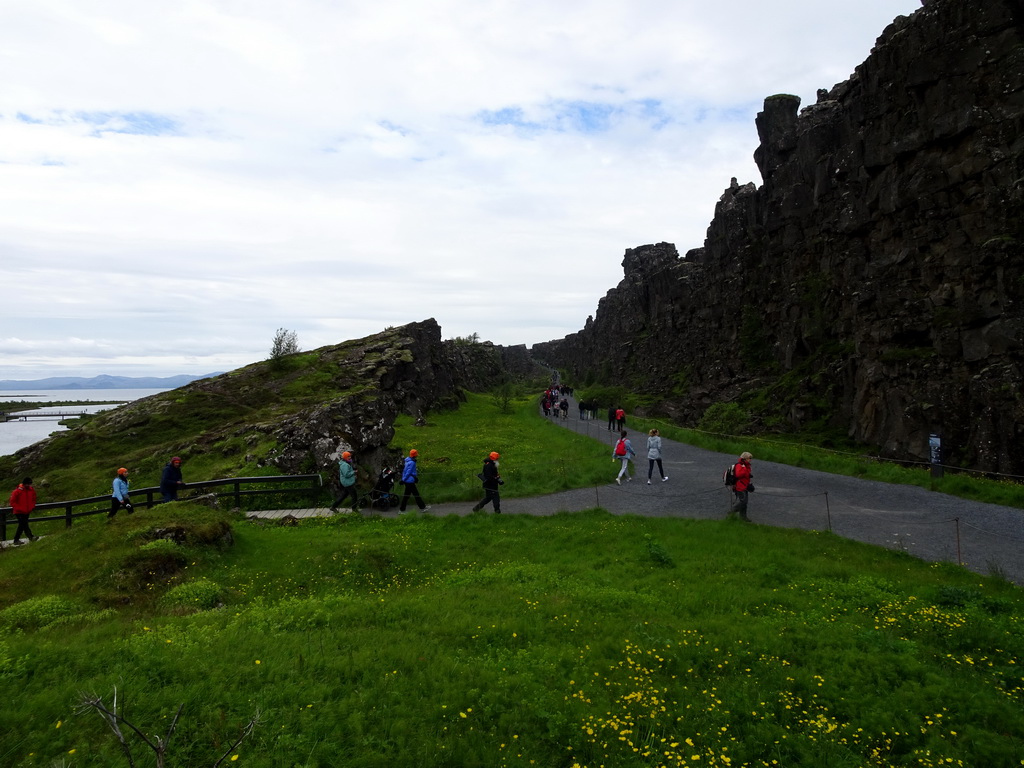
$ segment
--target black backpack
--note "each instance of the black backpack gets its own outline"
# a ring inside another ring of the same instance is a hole
[[[731,486],[735,485],[736,481],[735,472],[735,465],[731,465],[727,467],[723,474],[724,486]]]

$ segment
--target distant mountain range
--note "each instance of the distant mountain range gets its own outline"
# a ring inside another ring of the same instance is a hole
[[[174,389],[196,380],[218,375],[218,372],[199,376],[181,375],[166,377],[134,377],[101,375],[90,378],[78,377],[53,377],[31,380],[0,380],[0,390],[6,391],[15,390],[52,390],[131,389]]]

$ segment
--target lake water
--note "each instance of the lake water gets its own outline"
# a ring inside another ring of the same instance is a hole
[[[0,411],[5,410],[5,405],[12,402],[40,402],[71,401],[84,404],[69,406],[60,406],[32,409],[22,413],[49,413],[54,412],[95,413],[115,407],[124,402],[129,402],[166,391],[166,389],[101,389],[97,390],[75,389],[53,390],[15,390],[0,392]],[[44,439],[56,432],[65,431],[66,427],[58,424],[59,416],[51,418],[33,418],[22,421],[0,422],[0,455],[6,455]],[[102,404],[96,401],[119,401],[113,404]]]

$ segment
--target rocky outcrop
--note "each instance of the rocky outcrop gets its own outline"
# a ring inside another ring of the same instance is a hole
[[[1021,399],[1024,253],[1024,9],[1016,0],[933,0],[911,16],[897,18],[880,37],[868,58],[846,82],[819,91],[817,103],[800,110],[797,96],[769,96],[756,120],[760,143],[754,154],[763,185],[732,183],[720,199],[703,247],[681,256],[666,242],[626,251],[623,281],[600,301],[597,312],[576,335],[532,347],[535,356],[577,377],[619,382],[662,396],[663,409],[692,425],[713,402],[737,399],[751,405],[756,425],[795,428],[825,419],[889,457],[927,459],[929,433],[941,433],[948,463],[997,472],[1024,475],[1024,403]]]
[[[430,410],[455,407],[465,398],[464,391],[486,391],[535,366],[523,347],[506,349],[487,342],[463,340],[442,341],[440,326],[431,318],[367,337],[255,364],[101,413],[83,424],[17,453],[11,476],[23,476],[30,469],[37,475],[58,466],[68,454],[87,450],[96,456],[117,456],[111,467],[127,461],[143,476],[156,476],[171,453],[191,457],[216,455],[222,472],[245,475],[268,465],[281,474],[322,472],[332,478],[342,451],[354,451],[361,466],[374,473],[397,459],[388,446],[394,435],[393,423],[400,413],[422,421]]]

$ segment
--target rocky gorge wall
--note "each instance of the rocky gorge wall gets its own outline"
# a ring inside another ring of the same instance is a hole
[[[800,110],[797,96],[769,96],[756,120],[760,143],[754,154],[762,185],[732,183],[719,200],[703,246],[680,256],[672,244],[647,245],[625,251],[623,280],[604,297],[581,331],[559,340],[533,345],[534,357],[567,371],[575,379],[622,383],[661,398],[663,410],[692,426],[712,403],[760,396],[752,420],[794,428],[824,418],[891,458],[927,459],[929,434],[942,435],[946,462],[987,471],[1024,475],[1024,405],[1021,398],[1024,253],[1024,6],[1018,0],[931,0],[924,8],[887,26],[867,59],[847,81],[818,92],[817,103]]]

